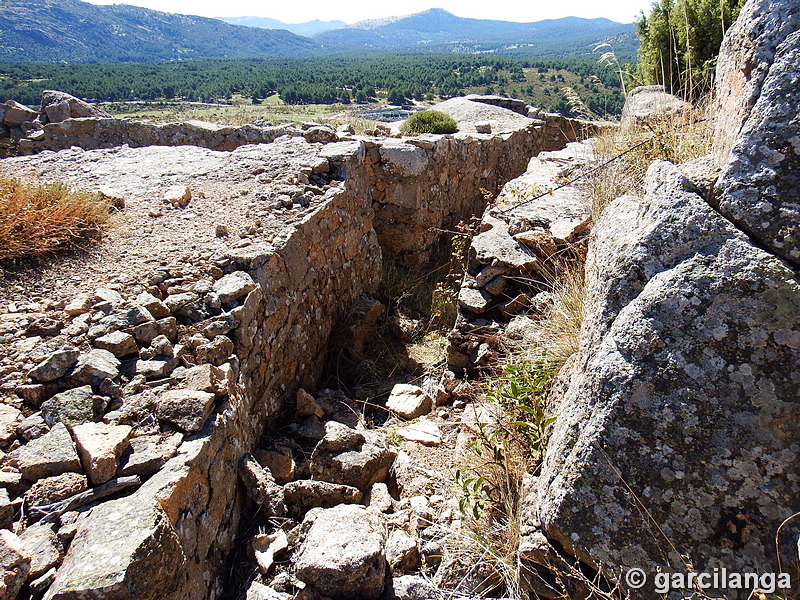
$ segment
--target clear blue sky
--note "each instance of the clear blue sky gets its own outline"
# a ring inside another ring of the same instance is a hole
[[[87,0],[94,4],[129,4],[169,12],[214,17],[254,16],[275,18],[287,23],[297,23],[314,19],[329,20],[337,19],[352,23],[362,20],[410,14],[434,7],[442,8],[458,16],[526,22],[569,16],[576,16],[589,18],[602,17],[621,22],[631,22],[643,11],[648,14],[652,0],[617,0],[612,2],[593,0],[573,0],[565,2],[554,2],[550,0],[531,0],[527,2],[495,3],[482,0],[407,0],[402,3],[377,3],[373,1],[335,2],[328,0],[304,0],[300,2],[265,2],[261,0],[229,0],[222,2],[215,0]]]

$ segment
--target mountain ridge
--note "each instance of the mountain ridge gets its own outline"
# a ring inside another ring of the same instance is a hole
[[[569,17],[524,23],[518,22],[459,17],[441,8],[433,8],[406,16],[361,21],[347,27],[328,31],[315,35],[312,39],[325,43],[330,43],[351,49],[380,49],[396,51],[418,50],[435,51],[487,52],[507,50],[512,46],[526,45],[531,48],[550,46],[554,48],[575,48],[582,44],[588,47],[596,42],[603,41],[605,37],[633,34],[634,25],[619,23],[603,18],[587,19],[579,17]]]
[[[268,29],[282,29],[301,36],[312,36],[318,33],[349,26],[344,21],[338,20],[325,21],[316,19],[300,23],[286,23],[276,19],[267,17],[243,16],[241,17],[218,17],[216,18],[230,24],[235,25]]]
[[[363,21],[349,26],[319,32],[310,37],[299,36],[284,29],[270,29],[233,24],[218,19],[162,12],[123,4],[96,5],[78,0],[4,0],[0,5],[0,63],[55,62],[78,63],[157,62],[198,58],[233,58],[325,56],[374,52],[488,52],[511,53],[540,58],[557,58],[590,54],[592,46],[616,37],[628,45],[634,34],[634,25],[617,23],[606,19],[587,19],[571,17],[529,23],[463,18],[437,8],[405,16]],[[281,22],[265,18],[240,17],[232,19],[268,24]],[[299,25],[313,27],[328,26],[335,22],[310,21]]]
[[[0,62],[152,62],[207,57],[306,56],[320,52],[319,43],[283,30],[270,30],[232,25],[216,19],[168,13],[127,5],[95,5],[77,0],[4,0],[0,5]]]

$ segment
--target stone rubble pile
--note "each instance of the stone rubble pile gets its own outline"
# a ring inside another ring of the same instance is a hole
[[[580,258],[585,252],[590,226],[591,205],[585,192],[573,186],[552,189],[591,164],[593,153],[589,142],[573,142],[563,151],[544,152],[531,159],[526,173],[506,184],[493,207],[486,211],[471,242],[466,273],[458,295],[458,315],[454,330],[449,334],[448,367],[459,373],[492,363],[499,349],[497,335],[513,319],[518,328],[544,312],[552,300],[552,286],[567,263]]]
[[[3,449],[0,461],[0,525],[5,553],[18,557],[4,565],[5,578],[17,586],[41,591],[49,585],[85,511],[85,506],[103,497],[103,491],[130,493],[180,451],[182,442],[200,434],[213,412],[227,401],[240,369],[230,334],[239,324],[243,306],[256,286],[249,273],[231,270],[225,259],[220,259],[205,277],[196,281],[162,269],[151,273],[143,290],[136,296],[123,296],[122,285],[112,285],[79,295],[63,306],[10,306],[0,317],[6,342],[16,352],[3,358],[4,403],[0,404]],[[13,598],[16,592],[9,588],[3,597]]]
[[[402,449],[408,446],[386,435],[388,430],[402,437],[402,431],[419,423],[409,423],[399,428],[367,429],[358,402],[348,398],[341,392],[325,389],[312,395],[302,390],[297,391],[295,420],[283,428],[287,435],[266,435],[252,456],[244,457],[238,472],[256,509],[250,530],[259,530],[246,541],[247,558],[253,563],[255,575],[246,582],[246,600],[305,598],[309,600],[343,599],[432,600],[453,592],[468,598],[481,586],[479,575],[451,548],[463,545],[458,501],[449,494],[407,493],[410,478],[399,474],[425,470]],[[448,407],[433,415],[434,401],[420,387],[397,383],[391,393],[386,409],[403,418],[418,418],[434,427],[460,432],[461,413]],[[411,440],[411,444],[430,444],[425,441]]]

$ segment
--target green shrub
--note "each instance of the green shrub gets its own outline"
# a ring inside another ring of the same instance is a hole
[[[424,133],[446,134],[453,133],[459,130],[456,121],[448,115],[438,111],[430,110],[425,110],[412,114],[401,127],[401,132],[405,135],[416,135]]]

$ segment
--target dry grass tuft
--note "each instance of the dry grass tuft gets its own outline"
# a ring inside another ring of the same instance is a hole
[[[646,171],[651,163],[658,160],[665,160],[678,164],[706,155],[710,152],[711,130],[705,109],[700,108],[688,113],[684,112],[667,115],[659,119],[651,119],[643,123],[617,129],[598,136],[595,148],[597,162],[601,163],[623,153],[637,145],[642,144],[577,183],[591,195],[593,209],[593,218],[595,222],[604,208],[613,200],[624,195],[643,195]]]
[[[585,249],[576,249],[577,258],[558,261],[552,265],[545,277],[552,299],[541,318],[536,322],[532,338],[537,341],[534,346],[525,350],[528,360],[545,355],[556,373],[579,348],[580,331],[583,322],[586,288],[584,275]]]
[[[100,195],[72,189],[63,183],[45,183],[25,180],[0,173],[0,262],[13,265],[22,260],[40,258],[55,251],[69,247],[79,242],[99,235],[110,214],[110,205],[101,199]]]

